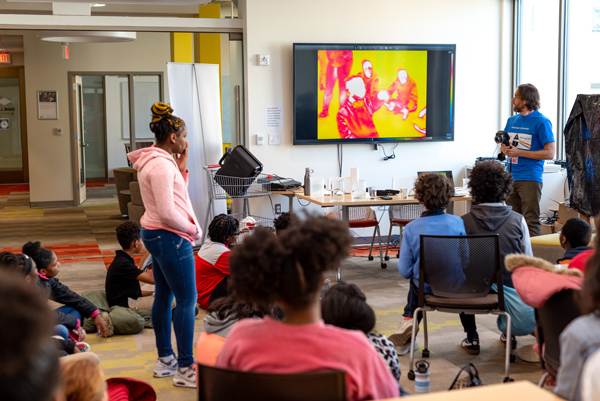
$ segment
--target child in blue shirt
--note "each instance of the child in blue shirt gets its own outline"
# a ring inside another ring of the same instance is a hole
[[[455,190],[450,181],[442,175],[434,174],[420,176],[415,184],[415,196],[425,208],[420,218],[406,225],[403,235],[398,266],[399,273],[406,279],[410,279],[410,287],[404,312],[404,320],[399,324],[398,328],[389,338],[398,348],[398,355],[404,355],[411,349],[409,341],[412,333],[413,321],[413,312],[418,306],[419,269],[420,249],[420,235],[466,235],[463,221],[460,217],[444,213]],[[425,284],[426,292],[431,293],[429,286]],[[423,314],[419,314],[417,325]]]

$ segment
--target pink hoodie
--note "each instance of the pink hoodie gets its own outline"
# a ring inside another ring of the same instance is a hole
[[[197,219],[193,210],[187,189],[188,181],[188,171],[181,173],[173,157],[164,150],[153,146],[133,151],[127,155],[133,166],[138,172],[138,179],[145,212],[141,219],[142,227],[149,230],[163,229],[174,233],[189,241],[194,245],[196,240],[200,239],[202,235]]]

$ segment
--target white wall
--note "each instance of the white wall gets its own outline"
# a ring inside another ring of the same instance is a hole
[[[70,60],[62,60],[61,43],[45,42],[38,40],[34,31],[20,31],[24,38],[25,58],[25,80],[26,84],[30,183],[31,202],[67,201],[73,199],[71,160],[71,141],[69,107],[70,86],[68,80],[68,72],[116,72],[143,71],[164,72],[166,77],[166,64],[170,58],[170,33],[137,33],[137,40],[132,42],[111,44],[105,43],[92,44],[70,43]],[[37,120],[36,94],[38,90],[58,90],[59,120]],[[62,136],[53,135],[53,130],[57,127],[62,128]],[[164,92],[168,93],[167,83]]]
[[[293,43],[345,43],[456,44],[455,141],[451,143],[400,143],[396,149],[396,160],[382,161],[383,153],[363,144],[344,145],[343,176],[349,176],[351,167],[359,167],[361,178],[380,188],[391,188],[392,176],[414,176],[418,170],[453,170],[457,183],[463,178],[465,164],[472,164],[477,156],[491,156],[495,146],[493,139],[495,132],[504,125],[508,114],[501,116],[499,111],[503,109],[500,100],[507,82],[501,83],[502,72],[501,65],[510,65],[510,61],[501,55],[511,31],[506,32],[506,2],[502,0],[426,0],[419,2],[404,0],[379,0],[375,2],[360,0],[315,0],[293,1],[247,0],[240,8],[240,14],[245,22],[245,61],[247,65],[247,79],[248,141],[250,150],[265,166],[264,171],[294,178],[301,181],[306,167],[314,168],[316,176],[337,176],[336,145],[292,146],[292,105]],[[264,128],[264,106],[282,104],[285,110],[285,125],[280,146],[255,146],[255,134],[267,133]],[[268,200],[255,200],[252,213],[272,216]],[[256,63],[257,54],[270,54],[271,66],[259,67]],[[274,203],[282,203],[283,211],[287,210],[287,198],[273,196]],[[392,145],[386,145],[386,152],[391,152]],[[381,229],[387,234],[387,223]],[[300,209],[299,203],[295,203],[295,211]]]

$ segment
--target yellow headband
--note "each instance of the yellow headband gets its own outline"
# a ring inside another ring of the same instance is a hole
[[[153,114],[152,122],[156,123],[164,118],[173,128],[178,129],[184,124],[184,121],[178,117],[172,115],[173,110],[170,105],[162,102],[157,102],[152,106],[151,110]]]

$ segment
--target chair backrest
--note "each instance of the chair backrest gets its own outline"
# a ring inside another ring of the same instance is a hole
[[[421,215],[424,210],[424,206],[421,204],[403,204],[401,205],[394,205],[389,207],[389,214],[390,220],[410,221],[418,219]]]
[[[575,295],[578,291],[572,289],[561,291],[550,297],[543,307],[535,309],[536,326],[539,349],[544,349],[544,358],[542,358],[542,367],[554,377],[560,365],[560,346],[559,337],[568,324],[581,315],[579,308],[575,300]]]
[[[373,220],[377,220],[376,213],[371,207],[367,206],[358,206],[349,208],[349,222],[356,221]],[[342,209],[341,206],[335,206],[328,209],[337,212],[341,212]],[[335,218],[342,219],[341,213],[337,215],[336,214]]]
[[[420,275],[419,302],[421,302],[421,294],[425,281],[429,284],[434,295],[447,298],[473,298],[484,297],[488,295],[492,284],[497,283],[498,289],[500,308],[504,310],[502,279],[498,238],[498,234],[492,235],[442,236],[420,235]]]
[[[245,401],[249,400],[276,401],[284,400],[291,401],[345,401],[346,397],[345,371],[312,372],[295,374],[273,374],[250,372],[245,372],[202,365],[198,363],[197,370],[199,393],[198,401]]]

